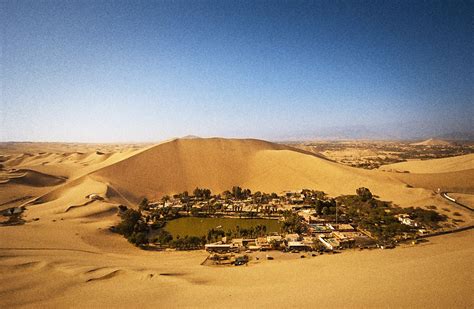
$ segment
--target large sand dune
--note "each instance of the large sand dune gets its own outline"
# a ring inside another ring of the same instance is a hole
[[[407,189],[404,183],[383,172],[358,169],[341,165],[294,148],[258,140],[237,140],[213,138],[215,139],[199,139],[175,140],[152,147],[138,154],[94,172],[89,176],[112,186],[129,199],[135,201],[144,196],[151,198],[158,198],[165,194],[172,194],[187,190],[191,192],[197,186],[210,188],[213,192],[220,193],[237,185],[249,188],[254,191],[277,192],[307,188],[322,190],[332,195],[353,194],[358,187],[364,186],[368,187],[379,196],[402,203],[415,200],[420,197],[421,191]]]

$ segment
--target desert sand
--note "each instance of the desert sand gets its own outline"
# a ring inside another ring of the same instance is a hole
[[[444,168],[428,173],[414,163],[414,173],[401,173],[378,170],[364,170],[341,165],[302,150],[258,140],[178,139],[155,145],[109,145],[101,149],[96,145],[2,145],[2,182],[0,186],[0,202],[2,209],[23,204],[35,198],[37,203],[26,205],[25,225],[0,227],[1,280],[0,287],[0,307],[32,306],[65,307],[103,306],[108,307],[150,307],[154,306],[179,307],[316,307],[474,307],[473,272],[474,234],[473,230],[433,238],[427,243],[384,251],[346,251],[341,254],[300,259],[281,259],[251,263],[248,267],[216,268],[199,265],[207,255],[204,251],[184,252],[154,252],[137,249],[119,235],[109,232],[107,228],[117,222],[116,207],[120,204],[132,206],[143,197],[155,198],[185,190],[191,191],[197,186],[210,188],[213,192],[220,192],[236,185],[266,192],[278,192],[308,188],[322,190],[331,195],[353,194],[356,188],[365,186],[382,199],[392,201],[402,207],[436,205],[438,210],[449,216],[455,211],[459,213],[464,225],[472,224],[474,218],[470,212],[437,196],[431,187],[435,176],[448,186],[460,174],[466,179],[453,185],[468,201],[474,186],[473,171],[466,162],[470,159],[455,156]],[[93,193],[104,197],[104,201],[92,201],[86,197]],[[452,172],[452,179],[444,177]],[[424,173],[415,173],[418,167]]]

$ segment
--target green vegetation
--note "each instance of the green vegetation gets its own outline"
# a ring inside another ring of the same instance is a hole
[[[205,237],[189,236],[186,235],[183,239],[179,237],[175,240],[171,241],[171,246],[179,250],[191,250],[202,249],[206,242],[206,241]]]
[[[405,209],[404,208],[404,212],[409,215],[411,219],[415,220],[423,225],[434,229],[439,227],[439,222],[446,221],[447,217],[444,215],[442,215],[433,210],[428,210],[417,207],[417,208],[410,207]]]
[[[367,231],[376,238],[382,241],[386,241],[403,236],[408,237],[412,237],[416,234],[417,228],[420,225],[434,229],[439,227],[438,223],[447,220],[445,216],[438,213],[431,208],[430,210],[419,208],[402,208],[394,207],[389,203],[375,199],[367,188],[360,188],[356,190],[357,195],[338,197],[338,202],[345,217],[349,219],[363,229]],[[404,224],[397,219],[396,215],[408,215],[409,219],[413,220],[413,226]]]
[[[159,229],[158,232],[154,238],[154,243],[157,243],[163,245],[169,245],[172,240],[173,240],[173,236],[167,231],[163,229]]]
[[[250,190],[235,186],[230,191],[226,191],[219,195],[213,195],[210,189],[196,188],[191,196],[186,192],[162,197],[160,202],[150,203],[145,197],[138,205],[138,210],[128,209],[124,206],[119,207],[121,219],[115,230],[137,246],[147,245],[149,240],[162,247],[170,247],[180,249],[195,249],[202,248],[206,242],[212,243],[227,238],[258,238],[275,232],[306,234],[311,226],[297,212],[306,209],[310,221],[316,217],[323,222],[349,223],[381,243],[389,243],[393,241],[415,237],[421,228],[432,230],[439,228],[439,223],[447,220],[446,216],[440,214],[434,210],[437,206],[427,206],[428,209],[418,208],[404,208],[394,207],[391,203],[379,200],[365,187],[358,188],[355,195],[340,196],[336,198],[328,198],[323,191],[304,189],[299,192],[288,192],[281,197],[274,193],[269,194],[258,191],[252,194]],[[281,221],[262,218],[267,216],[278,217]],[[292,210],[282,210],[288,207]],[[247,219],[240,219],[243,215]]]
[[[142,219],[141,212],[131,209],[127,209],[121,216],[122,221],[116,226],[116,231],[121,234],[128,239],[128,241],[138,246],[148,244],[148,226]]]
[[[362,201],[367,201],[372,199],[373,198],[372,194],[369,189],[365,188],[366,187],[361,187],[356,190],[357,197],[358,195]]]
[[[399,236],[409,233],[414,234],[413,229],[409,226],[403,224],[395,217],[396,211],[390,204],[373,198],[371,192],[366,188],[361,188],[356,191],[357,195],[345,196],[338,197],[338,202],[346,218],[368,232],[380,241],[387,241]]]
[[[251,191],[248,189],[242,189],[242,188],[238,186],[234,186],[232,189],[232,197],[233,197],[238,200],[241,200],[246,199],[251,196]]]
[[[196,198],[205,199],[209,199],[211,196],[211,190],[207,189],[195,188],[195,191],[194,189],[193,193]]]
[[[227,237],[234,238],[252,238],[261,237],[267,235],[267,226],[262,224],[262,225],[251,226],[248,228],[240,227],[238,224],[234,230],[230,230],[225,233]],[[275,221],[277,220],[272,220]]]
[[[299,234],[307,232],[307,225],[304,223],[302,218],[298,215],[290,211],[288,211],[284,213],[284,220],[281,224],[281,228],[283,232],[288,233],[297,233]]]
[[[141,202],[140,202],[138,206],[140,211],[147,210],[149,209],[149,202],[147,198],[143,198]]]

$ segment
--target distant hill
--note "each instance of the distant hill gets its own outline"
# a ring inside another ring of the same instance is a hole
[[[453,142],[448,141],[439,139],[437,139],[432,138],[419,142],[415,143],[411,143],[410,145],[419,146],[444,146],[453,145]]]

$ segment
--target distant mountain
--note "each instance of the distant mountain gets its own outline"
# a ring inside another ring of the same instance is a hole
[[[440,135],[435,138],[440,139],[455,141],[474,141],[474,132],[450,132],[452,133],[448,133]]]
[[[291,135],[280,138],[280,140],[334,140],[404,140],[421,141],[431,139],[453,141],[474,141],[474,132],[453,131],[445,127],[435,127],[430,124],[422,123],[412,123],[395,123],[389,124],[368,126],[358,125],[354,125],[331,127],[320,128],[311,132],[305,132],[295,133]]]

